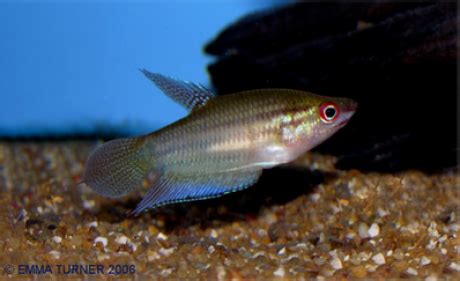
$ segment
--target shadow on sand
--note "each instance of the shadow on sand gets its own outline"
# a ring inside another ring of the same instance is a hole
[[[203,228],[239,221],[255,219],[263,208],[275,205],[282,205],[293,200],[302,195],[311,193],[317,185],[336,176],[335,174],[322,172],[317,170],[312,171],[308,169],[282,167],[264,171],[258,183],[244,191],[234,193],[213,199],[163,206],[146,212],[137,217],[128,215],[136,206],[141,199],[140,197],[132,197],[115,205],[108,202],[103,204],[96,215],[98,219],[107,221],[111,223],[116,223],[125,219],[136,220],[144,219],[155,224],[159,221],[163,221],[161,228],[167,232],[180,232],[180,230],[196,224]]]

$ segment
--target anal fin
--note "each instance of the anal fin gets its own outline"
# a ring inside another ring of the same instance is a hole
[[[249,171],[235,171],[204,175],[180,175],[168,174],[162,175],[155,185],[150,188],[136,208],[132,213],[137,215],[145,210],[169,204],[199,200],[201,200],[218,197],[228,193],[235,192],[246,188],[252,185],[257,181],[263,170],[251,170]]]

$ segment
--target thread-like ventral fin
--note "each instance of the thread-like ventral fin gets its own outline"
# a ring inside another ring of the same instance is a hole
[[[199,84],[194,83],[185,81],[177,80],[173,78],[167,77],[157,73],[152,73],[144,69],[139,70],[160,89],[168,96],[176,102],[183,106],[188,110],[196,109],[204,105],[207,101],[216,96],[213,92],[205,87]]]
[[[225,172],[207,175],[191,176],[180,176],[172,174],[166,174],[161,176],[154,186],[150,188],[136,208],[132,213],[137,215],[146,210],[164,205],[213,198],[221,196],[225,194],[235,192],[246,188],[257,182],[263,170],[252,170],[250,171],[243,171]]]

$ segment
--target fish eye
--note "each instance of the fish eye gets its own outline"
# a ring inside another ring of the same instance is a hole
[[[335,104],[331,102],[325,102],[320,105],[320,119],[325,123],[331,123],[336,120],[339,114],[339,110],[336,104]]]
[[[331,119],[336,115],[336,111],[335,108],[329,107],[325,110],[325,115],[326,117]]]

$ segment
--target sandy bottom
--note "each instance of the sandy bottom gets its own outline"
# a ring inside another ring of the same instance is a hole
[[[453,169],[434,174],[410,171],[395,174],[365,173],[358,171],[336,171],[333,166],[335,158],[311,154],[299,160],[289,169],[277,169],[267,172],[257,185],[245,191],[229,195],[220,199],[163,207],[132,218],[126,214],[140,201],[141,191],[119,200],[101,198],[86,187],[77,185],[81,177],[84,161],[96,142],[84,141],[18,143],[10,142],[0,143],[0,278],[33,278],[40,274],[62,279],[66,277],[113,279],[115,274],[127,278],[158,278],[254,279],[351,278],[415,278],[429,280],[440,278],[460,279],[460,174]]]

